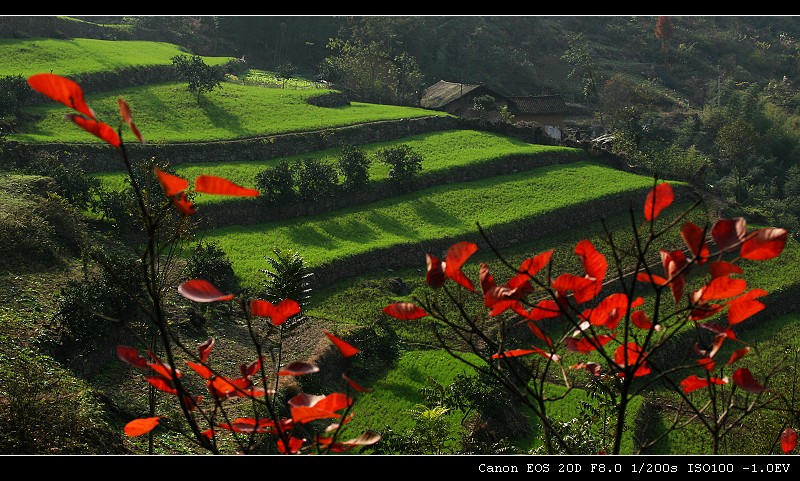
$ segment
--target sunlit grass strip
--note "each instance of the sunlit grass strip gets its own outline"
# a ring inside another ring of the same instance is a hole
[[[475,375],[474,369],[441,350],[410,351],[403,354],[392,369],[379,379],[369,384],[373,391],[358,394],[353,411],[354,416],[346,428],[345,437],[354,436],[367,429],[381,431],[389,426],[396,433],[403,433],[415,425],[408,411],[426,405],[420,393],[421,388],[429,387],[428,378],[446,387],[460,375]],[[586,402],[594,403],[583,389],[572,390],[564,399],[548,404],[550,416],[559,422],[566,422],[581,418],[580,405]],[[443,443],[446,448],[457,449],[460,436],[464,429],[461,423],[464,412],[452,411],[446,417],[450,436]],[[526,451],[542,445],[540,429],[533,428],[530,438],[510,440],[520,449]],[[626,423],[627,427],[622,444],[622,453],[633,453],[633,435],[635,431],[634,416],[630,416]],[[470,353],[460,353],[464,358],[477,365],[484,365],[485,361]],[[641,407],[643,398],[635,396],[630,405],[630,410],[635,414]],[[562,387],[553,385],[548,388],[548,395],[556,397],[566,390]],[[540,424],[531,412],[527,414],[534,427]]]
[[[171,65],[173,55],[189,55],[177,45],[164,42],[107,40],[83,38],[65,39],[42,38],[40,39],[0,39],[0,76],[12,76],[21,75],[26,77],[37,73],[50,72],[63,76],[112,71],[130,67],[142,67],[158,65]],[[223,64],[233,59],[233,57],[202,57],[209,66]]]
[[[420,393],[420,389],[427,386],[428,377],[445,386],[453,382],[459,374],[471,375],[475,373],[473,369],[442,351],[412,351],[402,355],[392,369],[387,371],[384,376],[368,385],[374,391],[357,395],[353,411],[353,418],[347,425],[347,433],[359,433],[366,429],[383,431],[387,426],[399,434],[413,427],[415,423],[408,411],[425,402]],[[455,412],[446,417],[451,436],[444,444],[451,448],[456,448],[459,436],[463,429],[459,424],[463,413]],[[476,355],[465,355],[474,362],[480,362]]]
[[[380,248],[475,234],[477,221],[487,228],[528,218],[558,209],[600,199],[608,195],[639,190],[652,186],[652,179],[588,162],[578,162],[570,164],[545,167],[526,172],[459,184],[441,186],[408,195],[329,213],[287,221],[279,221],[250,226],[238,226],[212,230],[205,233],[205,240],[217,242],[228,256],[235,270],[249,287],[258,285],[260,269],[264,268],[264,258],[274,247],[300,252],[310,267],[319,266],[344,257],[361,254]]]
[[[489,132],[466,130],[455,130],[451,131],[434,132],[360,146],[372,160],[369,173],[371,181],[388,179],[389,166],[379,161],[377,154],[380,149],[404,144],[410,146],[423,158],[421,175],[447,169],[477,165],[502,157],[527,155],[531,156],[552,153],[575,153],[577,160],[580,150],[565,147],[529,144],[516,139]],[[174,173],[191,181],[201,174],[217,175],[231,180],[243,186],[254,187],[256,175],[281,161],[292,163],[308,158],[316,158],[335,165],[339,158],[340,149],[329,149],[315,153],[268,160],[253,160],[243,159],[239,161],[210,162],[199,164],[179,164],[174,167]],[[111,190],[119,190],[126,186],[127,175],[123,172],[97,174],[104,187]],[[197,198],[197,203],[225,202],[229,198],[199,194]]]
[[[329,108],[313,106],[306,102],[308,98],[320,95],[320,90],[277,89],[224,82],[220,88],[203,95],[198,103],[197,95],[188,91],[185,82],[133,87],[99,94],[87,94],[87,103],[96,113],[100,119],[113,126],[119,123],[118,97],[122,97],[130,104],[135,122],[147,142],[199,142],[234,139],[339,127],[374,121],[442,115],[448,114],[419,108],[353,102],[348,106]],[[26,109],[41,118],[24,126],[24,133],[10,135],[9,139],[32,142],[94,143],[101,142],[64,119],[65,110],[63,106],[49,104]],[[123,139],[131,143],[137,140],[128,132],[123,132]]]

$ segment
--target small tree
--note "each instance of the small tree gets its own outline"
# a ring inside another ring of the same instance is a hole
[[[306,158],[301,161],[296,171],[296,180],[300,199],[307,202],[317,202],[332,197],[334,194],[338,185],[338,176],[333,166],[326,162],[316,158]]]
[[[276,67],[275,72],[275,76],[281,83],[282,88],[285,88],[286,84],[289,80],[293,78],[297,71],[297,67],[291,63],[285,63]]]
[[[269,167],[256,175],[255,182],[256,188],[263,192],[263,195],[268,202],[272,204],[288,204],[294,202],[298,196],[295,190],[295,183],[292,165],[287,160],[281,160],[276,164]]]
[[[378,151],[378,155],[381,161],[389,165],[389,179],[402,191],[408,191],[412,188],[417,176],[422,169],[422,156],[414,151],[412,147],[406,144],[402,144],[397,146],[385,148]]]
[[[216,67],[207,65],[204,61],[201,56],[195,55],[190,56],[182,55],[177,55],[172,58],[172,64],[177,70],[180,77],[184,80],[188,82],[188,90],[193,93],[197,93],[197,101],[200,102],[201,95],[222,86],[222,82],[224,78],[224,71]]]
[[[344,190],[351,191],[367,186],[369,182],[369,168],[372,161],[363,150],[350,146],[346,146],[341,150],[338,162],[339,168],[344,178],[342,185]]]

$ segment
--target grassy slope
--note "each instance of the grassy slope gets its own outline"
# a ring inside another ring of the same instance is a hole
[[[195,142],[233,139],[339,127],[365,122],[446,114],[418,108],[353,102],[348,106],[329,108],[312,106],[306,102],[309,97],[320,95],[324,91],[267,88],[224,82],[220,88],[204,95],[198,103],[196,95],[188,92],[186,83],[164,83],[88,95],[86,101],[102,121],[115,126],[119,123],[118,97],[123,97],[130,105],[134,119],[146,142]],[[64,120],[65,106],[52,103],[26,109],[41,118],[25,126],[25,133],[10,135],[9,139],[30,142],[63,142],[96,143],[101,141]],[[136,140],[126,131],[123,138],[129,141]]]
[[[489,132],[466,130],[452,130],[454,131],[433,132],[402,138],[397,140],[363,145],[359,146],[372,160],[369,171],[370,179],[374,181],[388,179],[389,166],[377,160],[377,152],[381,149],[399,145],[408,145],[423,158],[421,175],[461,167],[478,165],[502,157],[523,155],[534,156],[543,156],[553,152],[574,152],[577,160],[580,150],[563,147],[529,144],[516,139]],[[340,149],[329,149],[313,153],[267,160],[245,159],[234,161],[211,162],[199,164],[180,164],[173,167],[174,173],[192,182],[200,173],[221,176],[246,187],[255,187],[255,179],[257,174],[281,161],[292,163],[308,158],[316,158],[335,165],[339,158]],[[106,189],[119,190],[127,186],[127,175],[122,172],[108,172],[95,175]],[[229,197],[198,194],[195,199],[199,203],[215,203],[228,201]]]
[[[206,241],[217,242],[227,255],[246,286],[257,288],[259,281],[259,269],[265,267],[263,258],[271,252],[273,246],[300,252],[310,267],[326,264],[339,258],[400,244],[415,243],[475,233],[476,221],[487,228],[532,217],[563,207],[588,202],[608,195],[644,189],[653,184],[651,179],[588,162],[576,162],[565,166],[549,166],[526,172],[471,182],[436,187],[419,192],[339,211],[287,221],[279,221],[249,226],[226,227],[205,232],[203,236]]]
[[[189,54],[177,45],[161,42],[139,41],[118,41],[78,38],[66,40],[47,38],[37,39],[0,39],[0,76],[27,76],[42,72],[50,72],[65,76],[118,70],[129,67],[140,67],[156,65],[170,65],[172,56]],[[233,57],[202,57],[208,65],[219,65],[230,61]]]

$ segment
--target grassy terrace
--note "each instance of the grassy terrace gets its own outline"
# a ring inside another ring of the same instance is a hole
[[[0,76],[28,76],[36,73],[50,72],[66,76],[119,70],[124,68],[160,65],[170,65],[172,56],[189,54],[177,45],[162,42],[142,41],[115,41],[84,38],[66,39],[7,39],[0,39]],[[219,65],[230,61],[233,57],[202,57],[208,65]]]
[[[354,208],[288,221],[279,221],[257,225],[220,228],[203,233],[205,240],[217,242],[226,253],[246,286],[256,288],[260,280],[259,269],[264,268],[264,258],[276,245],[282,249],[299,251],[311,267],[327,264],[341,258],[397,245],[421,242],[475,233],[475,222],[491,227],[540,215],[559,208],[591,201],[608,195],[648,188],[652,185],[652,179],[627,173],[589,162],[582,161],[566,165],[550,166],[516,174],[494,177],[478,181],[434,187],[423,191]]]
[[[501,157],[545,155],[554,152],[574,152],[577,160],[580,150],[563,147],[529,144],[516,139],[487,132],[467,130],[455,130],[451,131],[427,133],[391,141],[376,143],[360,146],[373,160],[369,172],[371,180],[383,180],[388,178],[389,166],[375,160],[376,152],[381,149],[402,144],[408,145],[423,157],[423,174],[461,167],[479,165]],[[174,167],[174,173],[192,181],[200,174],[208,174],[222,176],[246,187],[254,187],[257,174],[283,160],[293,162],[308,158],[318,158],[327,162],[336,163],[340,152],[337,148],[284,158],[265,160],[251,160],[243,159],[237,162],[211,162],[199,164],[180,164]],[[107,189],[119,190],[126,186],[127,175],[122,172],[110,172],[96,175]],[[229,197],[198,194],[197,203],[225,202]]]
[[[99,119],[115,127],[119,122],[118,97],[123,97],[130,104],[135,121],[146,142],[206,142],[332,128],[366,122],[447,114],[419,108],[352,102],[349,106],[326,108],[310,105],[305,101],[310,97],[319,95],[325,91],[266,88],[226,82],[218,89],[203,96],[198,104],[197,96],[187,90],[187,83],[156,84],[91,95],[87,95],[87,103],[96,113]],[[31,107],[25,110],[41,118],[25,126],[25,134],[10,135],[8,139],[30,142],[96,143],[101,141],[64,120],[65,107],[61,104],[49,103],[43,106]],[[136,139],[128,132],[123,132],[123,139],[132,142]]]

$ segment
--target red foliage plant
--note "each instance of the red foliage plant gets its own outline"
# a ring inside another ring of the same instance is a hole
[[[157,269],[163,264],[159,262],[156,229],[166,209],[151,211],[143,200],[143,194],[133,180],[132,166],[125,151],[121,131],[97,119],[94,112],[87,104],[81,87],[70,79],[54,74],[37,74],[28,78],[29,85],[38,92],[78,112],[66,117],[83,129],[117,149],[132,179],[148,237],[147,247],[142,254],[143,265],[148,266],[148,292],[152,306],[150,316],[159,332],[165,357],[163,362],[149,349],[143,357],[136,347],[119,345],[116,352],[120,360],[143,373],[145,381],[157,391],[176,397],[195,444],[213,453],[222,453],[222,432],[229,432],[238,453],[271,451],[252,441],[255,434],[271,437],[275,452],[286,454],[312,453],[317,454],[344,452],[354,448],[372,445],[380,440],[380,435],[369,430],[353,440],[338,440],[342,428],[349,420],[354,399],[348,392],[367,390],[350,379],[345,371],[342,375],[346,391],[322,395],[298,394],[288,401],[289,417],[281,417],[274,404],[278,379],[285,376],[304,376],[320,371],[316,365],[300,361],[285,364],[278,362],[268,370],[266,361],[271,358],[262,353],[266,345],[281,347],[282,332],[277,343],[267,338],[270,332],[281,329],[288,318],[300,313],[300,306],[295,300],[285,299],[277,305],[259,299],[245,300],[232,293],[224,293],[205,279],[189,279],[177,285],[177,293],[192,302],[203,303],[235,302],[239,304],[248,326],[257,353],[256,360],[240,365],[238,375],[228,376],[211,366],[211,355],[215,342],[213,337],[198,345],[196,350],[186,349],[171,330],[163,309],[165,288],[161,280],[168,277]],[[197,208],[190,198],[191,193],[246,197],[259,196],[259,190],[243,187],[221,177],[203,174],[195,178],[192,190],[188,180],[152,165],[152,173],[162,188],[167,208],[172,204],[181,220],[196,214]],[[151,435],[159,425],[171,430],[181,430],[176,422],[152,413],[129,421],[123,429],[127,436]],[[210,403],[204,401],[204,395],[192,395],[178,366],[176,349],[186,354],[185,365],[203,381]],[[118,103],[121,119],[141,144],[145,142],[134,121],[129,104],[120,97]],[[344,358],[352,358],[360,351],[332,333],[325,334]],[[338,420],[310,440],[296,432],[298,427],[303,426],[302,432],[308,434],[310,423],[328,419]],[[263,412],[267,415],[231,417],[237,409],[236,399],[250,400],[251,411]],[[261,336],[254,324],[258,318],[268,318],[267,334]],[[273,380],[276,388],[267,386]]]
[[[442,263],[432,254],[426,254],[428,295],[386,305],[383,312],[397,320],[430,322],[441,340],[445,329],[450,329],[487,362],[485,366],[476,366],[506,385],[541,418],[549,448],[569,452],[571,448],[550,423],[545,409],[547,398],[542,387],[521,386],[517,378],[553,382],[547,370],[556,366],[567,388],[575,387],[578,371],[598,379],[616,379],[618,419],[612,445],[602,451],[618,454],[626,406],[638,386],[634,380],[656,378],[678,393],[695,417],[704,416],[709,404],[692,401],[698,390],[707,392],[710,400],[719,399],[714,390],[728,385],[752,396],[770,392],[745,366],[734,370],[731,375],[716,375],[715,369],[731,369],[750,352],[749,346],[734,350],[726,363],[716,363],[715,358],[726,342],[741,342],[732,329],[766,307],[758,299],[768,294],[764,289],[750,288],[743,277],[742,261],[765,261],[779,256],[786,245],[787,231],[781,228],[760,228],[748,233],[744,218],[718,219],[709,230],[686,220],[679,228],[684,248],[658,249],[659,264],[647,262],[646,249],[668,229],[657,230],[655,223],[676,198],[670,183],[656,182],[646,195],[642,212],[645,231],[636,247],[636,265],[632,276],[622,276],[620,248],[614,252],[619,278],[607,280],[608,261],[589,240],[579,241],[574,250],[583,267],[583,273],[552,274],[552,249],[526,259],[517,267],[504,262],[513,272],[506,284],[497,283],[486,261],[480,264],[480,294],[485,311],[472,318],[467,314],[462,295],[454,292],[460,287],[475,292],[472,282],[461,271],[467,259],[478,251],[477,243],[462,241],[452,245]],[[667,348],[667,340],[694,327],[699,336],[708,331],[713,338],[708,348],[701,339],[695,345],[696,361],[680,368],[655,364],[656,355]],[[676,310],[666,317],[659,306],[648,312],[644,296],[636,295],[638,286],[649,286],[660,304],[661,292],[668,292]],[[530,334],[544,345],[525,345],[511,336],[506,325],[526,324]],[[724,416],[710,429],[717,449],[719,428],[736,423],[728,416]],[[687,294],[686,287],[700,279],[703,267],[710,276],[707,281]],[[782,445],[785,453],[795,448],[791,431]],[[444,306],[442,295],[458,308],[452,317]],[[498,319],[492,331],[476,318]],[[727,312],[727,326],[708,320]],[[681,379],[674,378],[678,371],[700,369]],[[611,286],[619,286],[619,292],[608,292]],[[521,360],[536,355],[527,365]],[[445,341],[451,352],[457,349]],[[565,322],[559,331],[558,320]],[[511,323],[502,315],[511,315]]]

